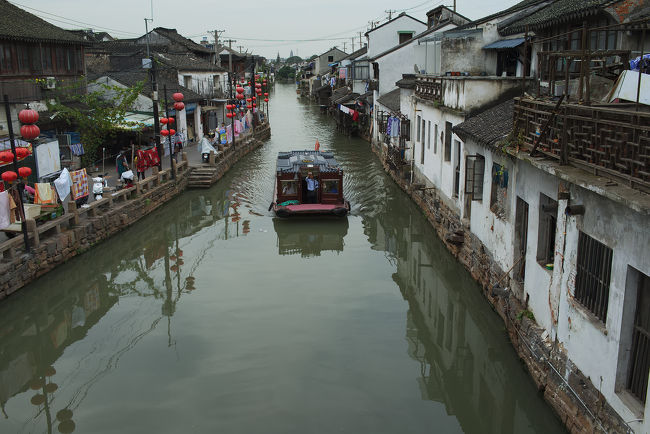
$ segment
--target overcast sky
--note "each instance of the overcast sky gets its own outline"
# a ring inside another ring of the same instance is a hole
[[[392,16],[403,11],[416,18],[426,22],[426,11],[443,4],[450,6],[454,1],[438,1],[404,0],[400,2],[385,0],[339,0],[317,1],[281,0],[215,1],[205,0],[116,0],[107,1],[53,0],[10,0],[16,5],[62,28],[92,28],[97,31],[106,31],[116,38],[131,38],[145,34],[145,17],[150,19],[153,4],[153,27],[176,28],[179,33],[198,42],[212,30],[223,30],[220,40],[233,39],[232,47],[238,50],[239,46],[269,58],[275,58],[279,51],[281,57],[288,57],[291,50],[297,55],[304,57],[320,53],[335,45],[351,53],[351,37],[355,37],[354,48],[359,49],[359,31],[366,32],[370,21],[386,22],[388,16],[387,9],[397,10]],[[520,0],[457,0],[457,11],[471,19],[476,19],[509,7]]]

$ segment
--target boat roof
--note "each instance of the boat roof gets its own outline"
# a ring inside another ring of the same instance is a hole
[[[341,169],[332,152],[309,150],[295,150],[297,151],[279,152],[277,160],[277,172],[299,172],[301,167],[307,166],[318,167],[319,172],[337,172]]]

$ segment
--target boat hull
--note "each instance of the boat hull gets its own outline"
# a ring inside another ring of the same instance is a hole
[[[278,217],[285,218],[297,216],[331,216],[344,217],[349,213],[350,209],[349,201],[344,203],[332,204],[299,204],[283,206],[275,205],[273,207],[274,212]]]

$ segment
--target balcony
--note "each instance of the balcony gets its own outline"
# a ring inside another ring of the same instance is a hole
[[[466,76],[460,75],[452,76],[416,75],[415,95],[418,99],[451,109],[463,112],[471,112],[502,98],[507,95],[514,96],[520,91],[524,82],[522,78],[514,77],[479,76]]]
[[[514,128],[520,135],[520,146],[534,154],[539,153],[547,157],[557,160],[562,164],[569,164],[586,169],[598,176],[606,177],[643,191],[650,192],[650,112],[636,111],[633,104],[612,104],[588,106],[575,104],[559,104],[550,101],[515,98]]]

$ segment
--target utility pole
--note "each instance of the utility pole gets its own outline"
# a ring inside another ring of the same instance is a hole
[[[346,50],[346,46],[347,42],[344,41],[343,44],[343,51],[345,52]]]
[[[239,48],[239,52],[242,53],[243,51],[242,52],[243,46],[239,45],[238,48]]]
[[[453,11],[456,12],[456,0],[454,0],[453,3]]]
[[[385,10],[386,13],[388,13],[388,20],[389,22],[392,18],[392,14],[398,11],[394,10],[392,10],[388,9],[390,10]]]
[[[357,32],[359,33],[359,40],[360,42],[359,41],[360,46],[359,44],[360,49],[363,48],[362,37],[362,33],[361,31]]]
[[[221,33],[225,32],[225,30],[216,30],[216,29],[212,32],[214,33],[215,47],[214,51],[215,53],[215,62],[217,66],[221,66],[221,63],[218,48],[219,47],[218,38]]]
[[[356,38],[352,37],[351,40],[351,48],[352,52],[356,51],[354,49],[354,39]]]
[[[162,170],[162,164],[163,150],[161,145],[159,141],[160,135],[159,115],[158,98],[157,73],[156,72],[156,63],[153,55],[150,56],[151,66],[150,72],[151,76],[152,94],[152,98],[154,121],[154,139],[157,146],[159,161],[159,170]]]
[[[229,47],[229,49],[232,49],[232,43],[235,42],[236,42],[236,40],[230,39],[226,40],[225,39],[224,43],[228,43]]]

